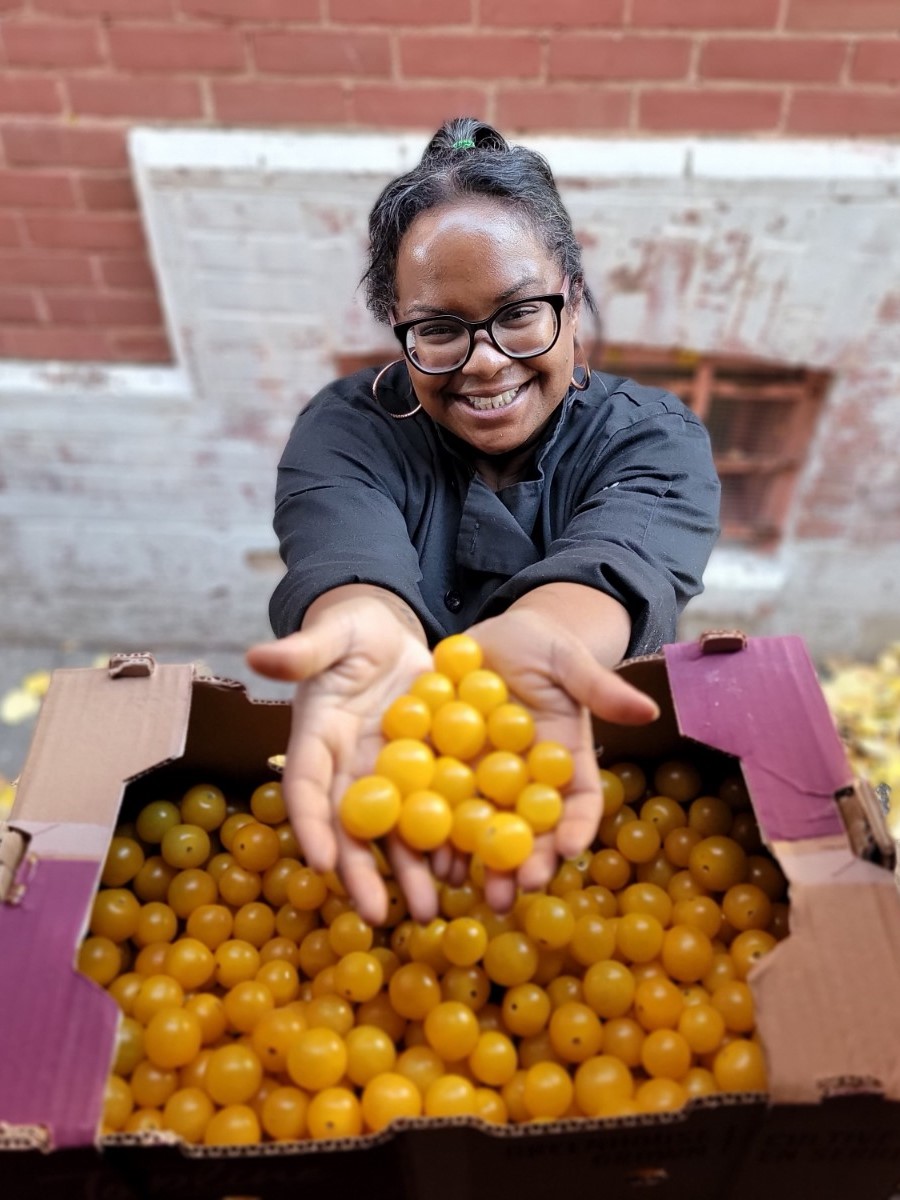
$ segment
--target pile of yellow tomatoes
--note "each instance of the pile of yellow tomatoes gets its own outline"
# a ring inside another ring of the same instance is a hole
[[[385,746],[374,775],[353,784],[344,798],[340,818],[355,836],[375,840],[394,827],[411,847],[425,853],[447,843],[471,857],[466,880],[439,886],[440,916],[424,926],[414,922],[382,856],[391,909],[386,925],[374,929],[362,920],[335,874],[317,874],[306,864],[288,821],[279,781],[262,782],[246,796],[234,796],[225,780],[192,785],[180,798],[151,801],[115,832],[79,956],[79,968],[111,993],[123,1013],[103,1112],[103,1132],[169,1130],[191,1143],[224,1144],[348,1137],[379,1131],[398,1118],[468,1114],[497,1124],[668,1111],[709,1092],[765,1090],[767,1080],[747,973],[788,932],[785,877],[763,846],[744,783],[734,771],[709,780],[688,759],[611,763],[602,771],[605,811],[593,849],[561,864],[546,890],[520,894],[510,912],[496,913],[484,902],[484,869],[512,870],[528,856],[535,833],[554,828],[572,769],[566,748],[534,740],[534,721],[495,674],[484,671],[464,639],[437,647],[434,668],[384,714]]]

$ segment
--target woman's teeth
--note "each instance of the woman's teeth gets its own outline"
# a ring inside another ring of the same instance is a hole
[[[471,395],[467,397],[468,403],[477,410],[498,409],[504,408],[512,402],[519,393],[522,384],[495,396],[486,396],[482,397]]]

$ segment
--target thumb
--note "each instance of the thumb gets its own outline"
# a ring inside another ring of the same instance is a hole
[[[586,707],[596,716],[614,723],[626,725],[641,725],[654,721],[661,713],[653,698],[627,682],[613,671],[597,663],[589,653],[578,652],[574,646],[567,644],[556,662],[559,681],[576,701]]]
[[[323,622],[313,630],[297,632],[280,639],[255,645],[249,648],[245,656],[247,664],[258,673],[272,679],[288,682],[298,682],[315,676],[330,668],[347,653],[347,633],[335,622],[327,623]]]

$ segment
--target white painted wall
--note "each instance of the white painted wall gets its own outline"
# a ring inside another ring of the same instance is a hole
[[[239,646],[267,632],[265,606],[278,572],[270,523],[275,463],[296,412],[332,374],[339,349],[392,351],[389,335],[366,314],[357,285],[363,267],[368,210],[383,182],[416,161],[423,139],[351,134],[330,136],[148,129],[132,134],[135,174],[178,365],[176,371],[0,366],[0,553],[3,557],[0,635],[21,637],[39,630],[130,645],[175,643]],[[753,633],[803,632],[817,653],[869,653],[899,633],[900,491],[895,450],[900,434],[899,148],[892,144],[531,140],[551,161],[585,248],[587,274],[602,306],[606,339],[762,356],[832,370],[836,374],[785,540],[774,557],[718,548],[707,575],[707,592],[688,609],[683,635],[720,623],[739,623]]]

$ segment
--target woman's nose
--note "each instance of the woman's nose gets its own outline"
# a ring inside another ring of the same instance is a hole
[[[467,363],[461,368],[464,374],[490,376],[503,368],[510,360],[493,343],[485,330],[477,330],[474,335],[474,346],[472,354]]]

